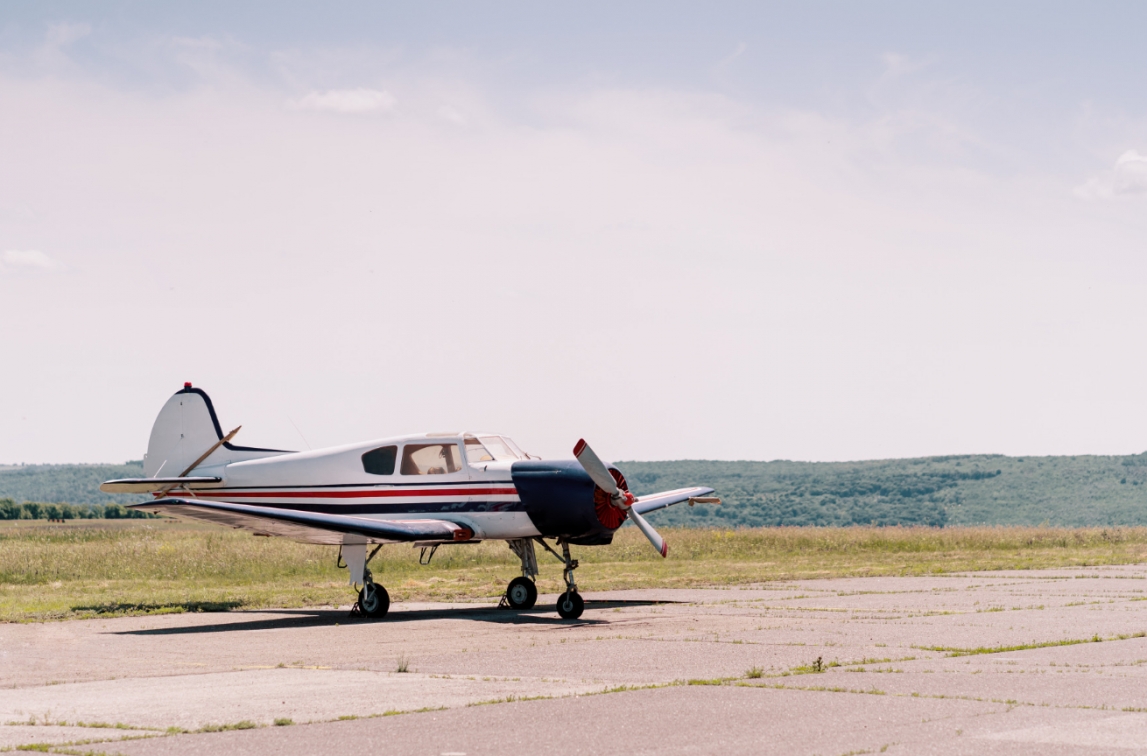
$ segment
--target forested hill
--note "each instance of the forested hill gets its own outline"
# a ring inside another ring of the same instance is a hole
[[[0,466],[0,499],[10,498],[19,503],[26,501],[88,505],[122,504],[140,501],[142,497],[127,495],[111,495],[100,492],[99,485],[106,480],[143,477],[142,461],[134,461],[119,465],[77,464]]]
[[[677,506],[651,516],[662,525],[723,526],[894,524],[959,525],[993,524],[1082,526],[1105,525],[1147,525],[1147,454],[1130,456],[1010,457],[999,455],[971,455],[837,463],[716,461],[618,462],[636,494],[700,484],[714,487],[725,502],[720,507]]]
[[[713,461],[618,462],[637,494],[692,485],[711,485],[725,501],[722,506],[679,506],[651,515],[657,524],[711,527],[786,525],[914,524],[939,525],[1008,524],[1081,526],[1090,525],[1147,525],[1147,454],[1130,456],[1022,457],[975,455],[838,463]],[[109,496],[98,491],[100,481],[143,475],[140,462],[121,465],[39,465],[0,467],[0,499],[81,504],[130,503],[139,496]]]

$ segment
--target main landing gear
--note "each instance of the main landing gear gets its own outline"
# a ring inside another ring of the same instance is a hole
[[[511,581],[508,586],[505,594],[507,602],[510,608],[520,610],[530,609],[535,605],[537,598],[537,589],[534,581],[526,577],[518,577]]]
[[[364,615],[373,619],[380,619],[387,614],[390,603],[390,596],[383,585],[372,582],[368,571],[365,583],[358,595],[358,607]]]
[[[381,619],[387,614],[390,604],[390,597],[384,586],[374,582],[373,577],[368,565],[381,548],[383,544],[378,544],[366,558],[363,567],[363,584],[358,593],[358,600],[351,612],[352,616],[359,614],[372,619]],[[340,566],[342,566],[341,561],[341,550],[340,553]]]
[[[537,597],[537,590],[535,580],[538,570],[533,541],[529,539],[516,539],[508,541],[509,548],[521,559],[522,576],[513,579],[507,587],[504,599],[504,605],[512,609],[521,610],[530,609],[535,605]]]

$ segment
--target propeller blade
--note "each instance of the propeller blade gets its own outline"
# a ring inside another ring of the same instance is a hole
[[[640,514],[631,508],[633,497],[627,494],[623,496],[608,468],[582,438],[575,446],[573,451],[574,455],[596,485],[610,495],[626,511],[628,515],[661,555],[666,558],[668,548],[663,538]]]
[[[642,515],[631,509],[628,513],[630,517],[637,526],[644,534],[663,558],[667,557],[668,545],[655,529],[648,523]]]
[[[621,495],[614,479],[607,467],[582,438],[575,446],[573,451],[574,455],[596,485],[612,497],[617,497]]]

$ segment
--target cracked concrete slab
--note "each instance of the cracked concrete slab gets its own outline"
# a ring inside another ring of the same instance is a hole
[[[207,752],[265,753],[285,749],[347,754],[376,750],[380,741],[393,753],[492,753],[521,748],[534,752],[641,753],[759,752],[764,744],[772,753],[1102,753],[1147,751],[1147,566],[1131,566],[928,576],[793,581],[727,589],[622,591],[590,595],[585,614],[577,623],[559,620],[543,596],[536,611],[510,612],[482,603],[396,605],[383,622],[349,620],[345,608],[190,614],[0,626],[0,722],[120,722],[136,727],[195,729],[249,721],[255,729],[182,734],[99,745],[107,753],[143,754]],[[53,729],[12,724],[0,727],[0,747],[42,741],[20,740]]]

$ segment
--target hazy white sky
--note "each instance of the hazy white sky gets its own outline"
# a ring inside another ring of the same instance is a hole
[[[847,459],[980,452],[1023,454],[1129,453],[1147,450],[1144,333],[1147,316],[1147,6],[1140,3],[896,3],[704,3],[454,4],[112,3],[22,3],[0,9],[0,462],[118,461],[142,456],[154,414],[186,379],[210,392],[226,426],[244,424],[238,442],[303,449],[419,430],[500,430],[538,454],[564,457],[582,435],[606,458]]]

